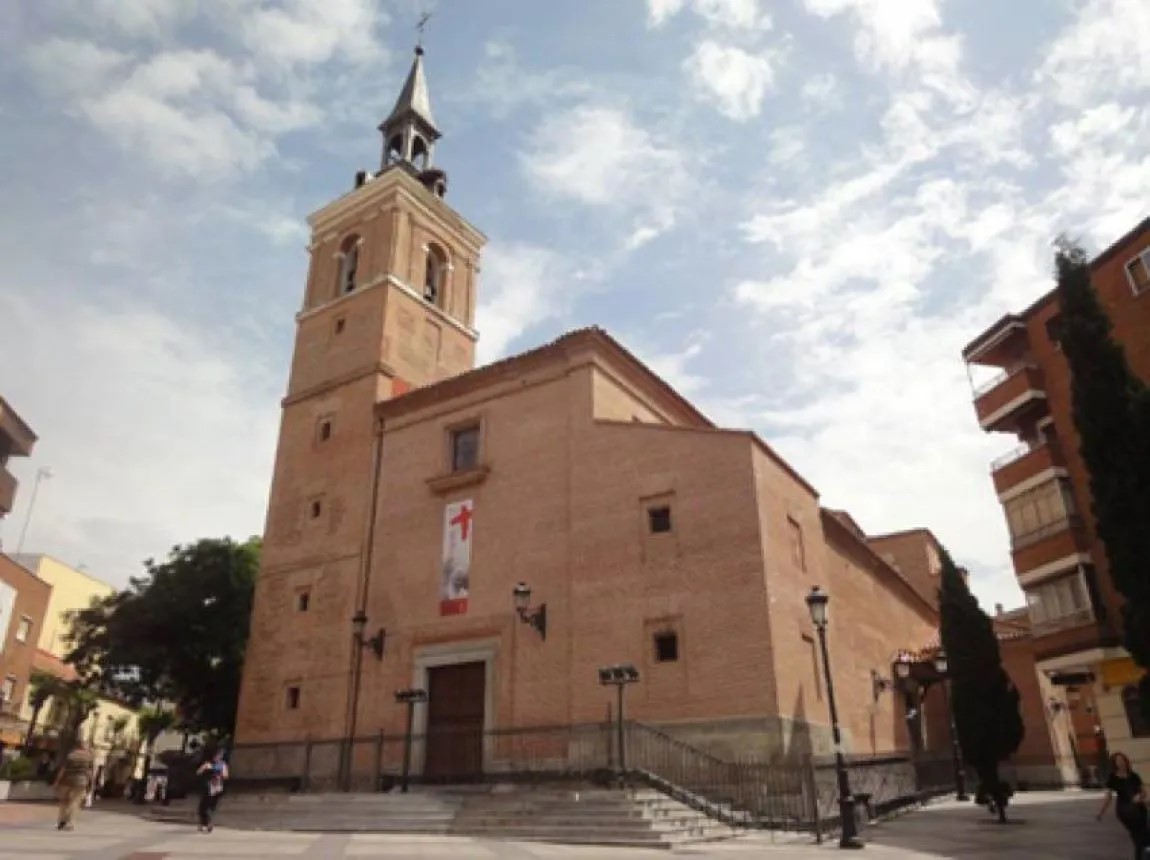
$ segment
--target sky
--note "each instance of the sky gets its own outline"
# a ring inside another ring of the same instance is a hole
[[[927,525],[968,568],[983,604],[1019,605],[1003,515],[993,493],[988,464],[1017,441],[978,429],[961,348],[1005,312],[1022,309],[1051,287],[1052,239],[1064,231],[1099,251],[1148,214],[1150,193],[1150,3],[1138,0],[554,0],[16,0],[5,7],[0,53],[0,391],[41,436],[33,458],[11,462],[24,487],[0,537],[12,553],[26,521],[37,469],[53,470],[40,486],[24,552],[47,552],[118,585],[142,571],[141,562],[198,537],[262,533],[279,413],[307,265],[305,216],[350,189],[355,170],[377,168],[381,144],[375,127],[390,109],[409,65],[419,11],[431,8],[425,55],[435,117],[444,134],[435,159],[450,175],[449,203],[489,236],[480,283],[480,360],[491,361],[590,323],[605,326],[721,426],[754,428],[820,491],[823,505],[847,509],[870,534]]]

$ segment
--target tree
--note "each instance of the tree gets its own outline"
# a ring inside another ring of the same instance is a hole
[[[210,731],[228,735],[233,730],[260,548],[256,537],[241,544],[227,538],[201,540],[189,545],[174,547],[165,563],[145,562],[145,576],[130,579],[129,588],[98,601],[73,616],[69,642],[71,650],[66,659],[102,690],[135,704],[174,702],[182,727],[192,731]]]
[[[1057,288],[1062,320],[1061,346],[1071,370],[1072,415],[1080,440],[1080,451],[1088,471],[1097,532],[1105,547],[1112,581],[1125,600],[1122,611],[1125,646],[1139,666],[1150,668],[1150,527],[1150,388],[1130,370],[1122,346],[1113,339],[1111,323],[1091,283],[1088,259],[1082,248],[1061,238],[1056,255]],[[1150,678],[1144,676],[1141,683],[1143,708],[1150,706]]]
[[[24,744],[24,754],[29,755],[32,750],[36,729],[42,709],[55,698],[66,695],[65,682],[51,674],[35,670],[31,674],[29,686],[30,690],[28,701],[32,709]]]
[[[992,798],[1000,819],[1003,823],[1010,790],[998,777],[998,765],[1016,751],[1024,736],[1018,692],[1003,668],[998,642],[991,619],[982,611],[962,575],[947,552],[941,550],[942,563],[940,595],[941,641],[948,658],[954,720],[964,759],[975,769],[979,779],[978,796]]]

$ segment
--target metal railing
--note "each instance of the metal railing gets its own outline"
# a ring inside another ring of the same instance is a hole
[[[731,826],[811,830],[820,835],[838,824],[839,808],[833,757],[789,756],[727,760],[698,748],[658,728],[636,722],[624,724],[627,773],[617,771],[616,726],[605,723],[413,735],[412,782],[432,783],[585,781],[649,786]],[[244,783],[290,791],[387,790],[400,783],[406,737],[381,733],[365,737],[238,745],[232,752],[231,762],[237,788]],[[950,757],[912,759],[903,753],[847,757],[852,790],[876,815],[953,789],[953,769]]]
[[[1015,375],[1028,369],[1038,370],[1037,365],[1029,361],[1023,361],[1010,366],[975,388],[973,392],[973,398],[976,400],[1003,383]]]

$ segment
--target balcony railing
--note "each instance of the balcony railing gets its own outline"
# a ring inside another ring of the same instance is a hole
[[[1037,450],[1045,445],[1045,441],[1034,445],[1027,443],[1023,443],[1005,454],[992,461],[990,465],[991,474],[997,472],[1009,465],[1018,461],[1025,457],[1032,452]]]
[[[1032,631],[1034,635],[1043,635],[1087,625],[1094,621],[1094,615],[1088,607],[1068,614],[1049,619],[1039,621],[1031,617]]]
[[[1062,518],[1043,525],[1021,535],[1012,535],[1012,550],[1016,552],[1033,545],[1048,537],[1068,531],[1080,528],[1083,524],[1080,516],[1076,514],[1071,514]]]
[[[1031,362],[1018,362],[1003,370],[976,388],[973,393],[973,398],[976,400],[1001,384],[1013,376],[1028,369],[1037,370],[1037,365]]]

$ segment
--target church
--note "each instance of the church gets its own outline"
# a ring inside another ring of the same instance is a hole
[[[410,766],[418,777],[449,779],[514,769],[497,740],[538,731],[571,738],[578,727],[609,725],[621,699],[599,670],[626,665],[625,717],[717,756],[788,756],[831,750],[828,704],[817,635],[805,599],[814,585],[830,596],[829,652],[846,748],[860,754],[908,749],[905,703],[889,688],[892,658],[937,636],[937,542],[925,528],[872,539],[846,513],[821,507],[817,489],[753,432],[716,426],[605,331],[588,327],[483,367],[475,367],[475,317],[485,236],[447,203],[447,177],[434,158],[440,131],[433,117],[421,48],[396,102],[382,125],[383,155],[379,172],[356,174],[353,188],[310,216],[310,263],[285,399],[236,731],[235,767],[250,776],[282,766],[258,750],[307,750],[355,737],[352,771],[399,767],[390,744],[411,726],[420,739]],[[573,762],[575,744],[557,743],[548,753],[557,768]]]

